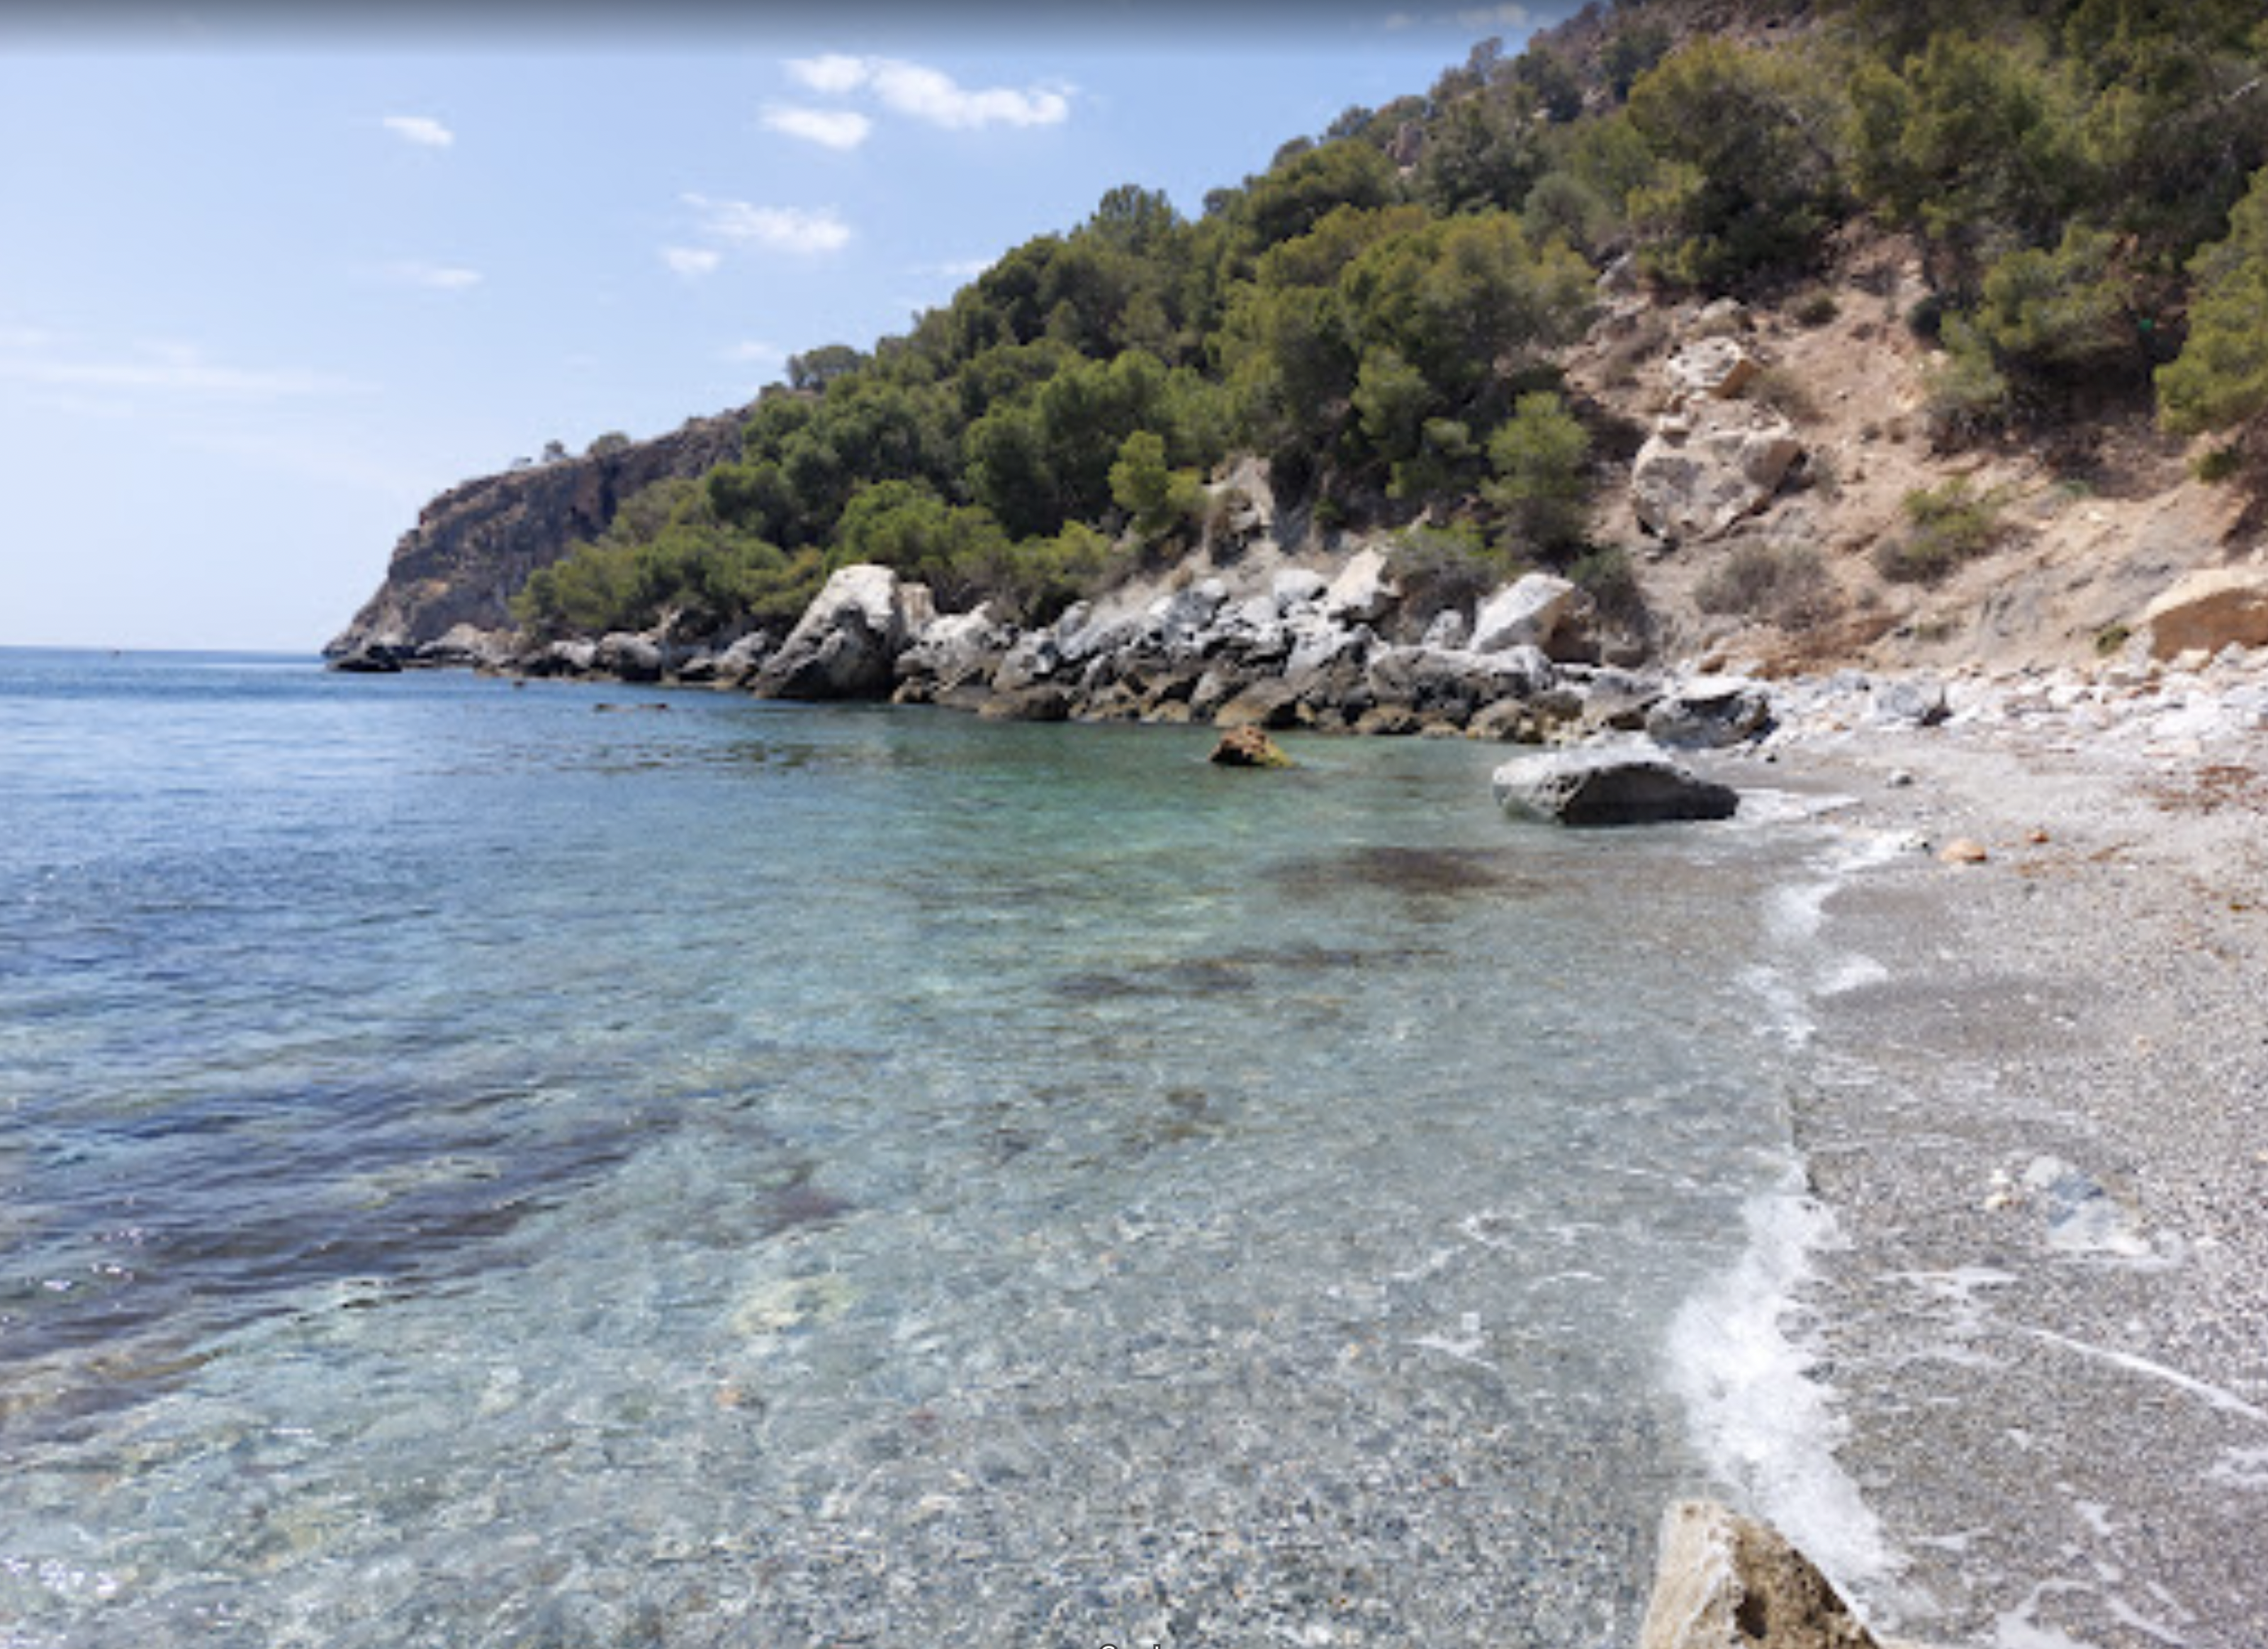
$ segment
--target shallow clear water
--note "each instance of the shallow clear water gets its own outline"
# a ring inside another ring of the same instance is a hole
[[[1666,1497],[1708,1481],[1667,1363],[1676,1312],[1742,1260],[1751,1200],[1786,1174],[1786,1042],[1769,1012],[1786,838],[1741,825],[1586,835],[1510,825],[1489,801],[1490,746],[1392,741],[1295,741],[1292,773],[1214,770],[1202,729],[995,725],[957,716],[433,676],[345,678],[291,660],[0,654],[0,1645],[1602,1644],[1634,1637],[1653,1523]]]

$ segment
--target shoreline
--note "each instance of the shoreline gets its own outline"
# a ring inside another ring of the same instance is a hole
[[[2158,722],[2132,706],[2028,721],[1983,695],[1940,728],[1850,731],[1818,710],[1724,765],[1727,777],[1847,795],[1822,822],[1893,850],[1837,884],[1823,909],[1833,950],[1871,960],[1812,995],[1816,1044],[1805,1054],[1793,1131],[1813,1189],[1837,1227],[1797,1298],[1820,1380],[1832,1391],[1844,1432],[1837,1454],[1902,1562],[1894,1578],[1853,1576],[1848,1588],[1880,1628],[1934,1643],[2019,1649],[2247,1649],[2268,1638],[2268,1586],[2255,1557],[2268,1497],[2268,1012],[2257,987],[2268,972],[2268,779],[2253,772],[2264,742],[2233,726]],[[1984,846],[1983,863],[1945,863],[1935,851],[1962,837]]]

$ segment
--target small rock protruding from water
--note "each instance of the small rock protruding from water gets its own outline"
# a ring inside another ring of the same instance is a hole
[[[1233,728],[1222,735],[1209,758],[1215,765],[1256,768],[1285,768],[1293,765],[1290,758],[1260,726],[1248,724]]]
[[[1859,1619],[1815,1565],[1771,1527],[1713,1502],[1687,1501],[1672,1504],[1662,1521],[1654,1586],[1639,1638],[1640,1649],[1886,1649]]]

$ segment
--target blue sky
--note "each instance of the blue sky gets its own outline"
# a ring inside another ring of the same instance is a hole
[[[870,6],[409,9],[313,26],[291,8],[27,7],[0,18],[0,447],[10,479],[0,533],[0,645],[313,649],[377,588],[394,544],[433,493],[561,441],[576,452],[608,430],[644,437],[749,400],[795,351],[900,332],[1012,244],[1078,223],[1117,183],[1160,188],[1193,217],[1207,191],[1263,168],[1282,140],[1318,131],[1343,109],[1420,92],[1489,34],[1515,48],[1543,7],[1425,11],[1353,4],[911,11]]]

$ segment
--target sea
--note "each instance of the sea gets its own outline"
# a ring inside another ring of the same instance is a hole
[[[1636,1640],[1664,1506],[1712,1493],[1767,1513],[1859,1581],[1889,1560],[1834,1454],[1836,1394],[1811,1354],[1804,1282],[1834,1225],[1807,1195],[1789,1120],[1809,1069],[1808,1002],[1852,972],[1818,919],[1850,850],[1786,798],[1755,790],[1729,823],[1584,833],[1508,821],[1489,789],[1502,746],[1285,736],[1289,771],[1214,767],[1205,728],[996,723],[937,709],[792,706],[731,694],[425,673],[348,677],[306,657],[0,651],[0,1643],[5,1649],[777,1645],[1625,1645]]]

